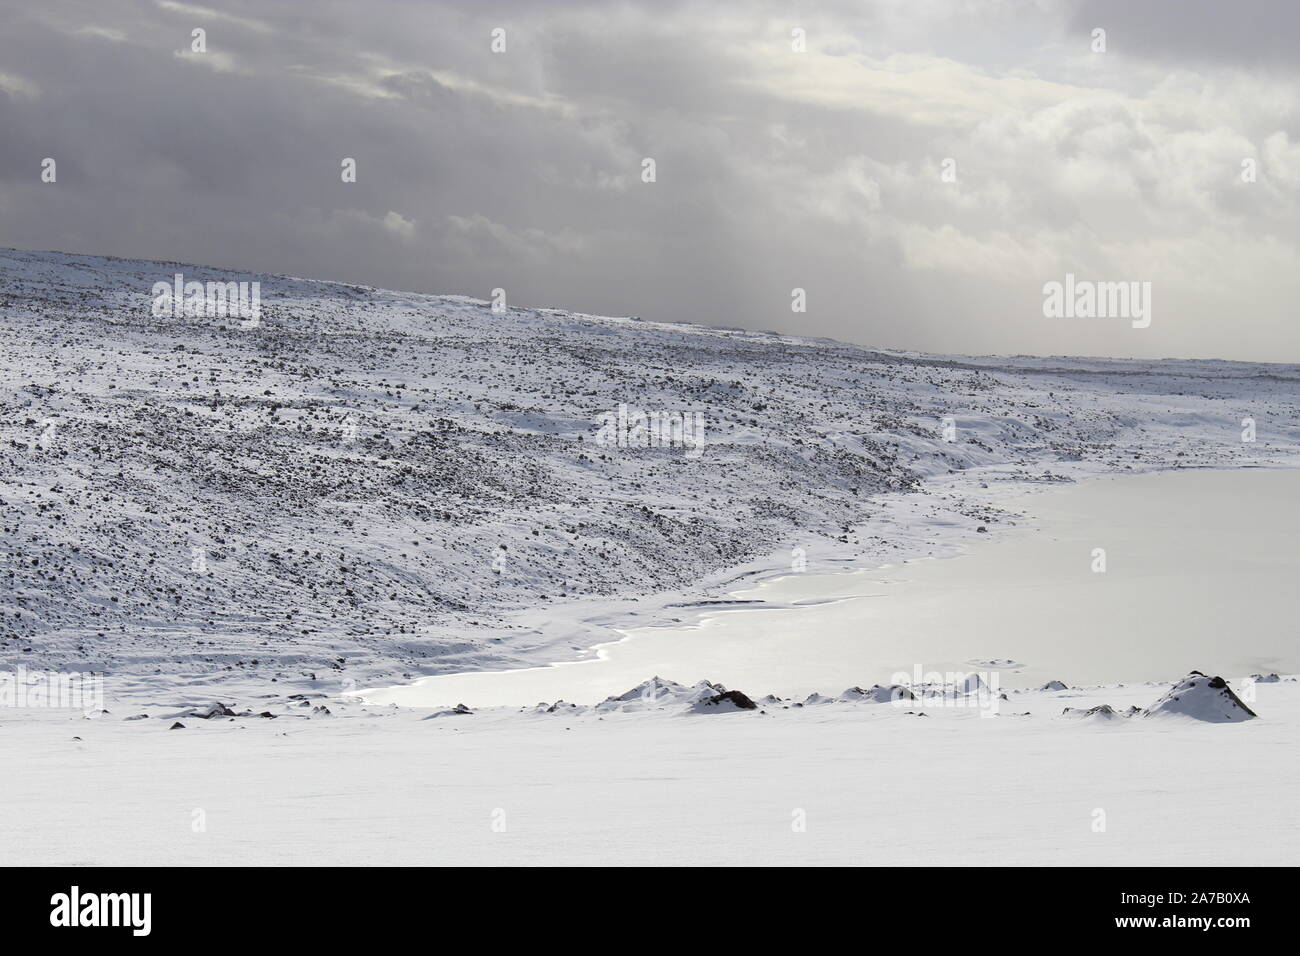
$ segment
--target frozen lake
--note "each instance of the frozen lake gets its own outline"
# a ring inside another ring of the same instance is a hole
[[[732,596],[779,606],[706,611],[692,625],[634,630],[581,661],[537,668],[434,676],[406,686],[366,692],[368,700],[412,706],[527,704],[560,699],[592,704],[656,674],[687,684],[706,678],[752,695],[837,694],[849,686],[888,682],[897,672],[990,670],[989,660],[1019,664],[999,669],[1002,687],[1036,686],[1054,678],[1073,685],[1173,679],[1192,669],[1233,677],[1259,672],[1300,670],[1296,593],[1300,566],[1300,472],[1242,469],[1233,471],[1189,471],[1105,478],[999,500],[998,505],[1030,514],[1032,520],[957,557],[849,573],[786,576]],[[1105,571],[1097,571],[1096,548],[1105,551]]]

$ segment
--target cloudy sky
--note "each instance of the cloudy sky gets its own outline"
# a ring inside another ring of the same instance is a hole
[[[945,352],[1217,357],[1300,362],[1300,53],[1300,5],[1288,0],[946,0],[867,2],[438,2],[407,0],[182,3],[171,0],[0,1],[0,245],[174,260],[486,298],[501,286],[512,304],[824,335],[871,345]],[[1070,272],[1082,279],[1152,283],[1152,324],[1043,317],[1043,285]],[[356,158],[357,182],[341,182],[342,158]],[[57,182],[41,182],[43,158],[57,160]],[[807,312],[791,312],[793,288],[806,289]],[[206,30],[206,52],[192,52],[194,28]],[[655,160],[655,182],[642,182],[643,159]],[[505,30],[505,51],[492,51],[493,29]],[[1097,28],[1105,30],[1105,52],[1093,51]]]

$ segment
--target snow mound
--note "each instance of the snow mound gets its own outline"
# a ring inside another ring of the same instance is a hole
[[[212,719],[218,717],[231,717],[236,716],[233,710],[218,701],[215,701],[210,704],[192,711],[190,716],[201,719]]]
[[[539,702],[534,709],[534,713],[544,713],[551,714],[560,713],[569,714],[580,713],[587,708],[562,700],[558,700],[550,704],[543,702]]]
[[[1235,694],[1224,679],[1218,676],[1210,677],[1194,670],[1189,676],[1173,686],[1165,695],[1147,710],[1146,716],[1180,716],[1208,722],[1220,723],[1245,721],[1258,716]]]
[[[596,706],[596,710],[625,710],[627,704],[654,705],[682,699],[690,694],[691,690],[676,682],[655,676],[642,682],[620,695],[610,697]]]
[[[886,686],[877,684],[866,690],[856,686],[846,689],[839,698],[844,701],[857,702],[887,703],[899,700],[916,700],[915,696],[909,688],[902,685],[892,684]]]
[[[595,706],[594,711],[629,713],[672,709],[692,713],[715,713],[742,710],[757,710],[757,704],[741,691],[729,690],[723,685],[703,680],[690,687],[656,676],[639,684],[620,695],[610,697]]]
[[[800,707],[827,704],[836,702],[836,698],[827,697],[815,692],[807,697],[802,703],[797,703],[793,706]]]
[[[451,716],[455,716],[472,715],[473,711],[464,704],[459,702],[455,707],[437,711],[421,719],[428,720]]]
[[[1127,717],[1132,715],[1132,710],[1124,713],[1117,713],[1109,704],[1102,704],[1087,709],[1066,707],[1062,712],[1062,716],[1073,719],[1085,719],[1097,722],[1107,722]]]

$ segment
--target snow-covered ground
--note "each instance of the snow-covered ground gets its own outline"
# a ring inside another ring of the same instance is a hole
[[[698,709],[667,692],[652,706],[633,688],[629,701],[583,712],[505,709],[459,714],[325,702],[332,714],[309,716],[323,702],[224,698],[236,711],[270,709],[280,717],[196,719],[175,702],[201,693],[171,688],[166,699],[110,703],[111,713],[92,720],[53,711],[16,711],[0,720],[0,759],[9,769],[0,814],[6,864],[757,864],[974,865],[999,864],[1294,865],[1300,855],[1296,729],[1300,724],[1300,683],[1285,679],[1254,686],[1255,719],[1220,724],[1172,714],[1149,716],[1062,715],[1104,704],[1119,712],[1156,703],[1168,684],[1009,693],[998,717],[981,717],[977,708],[842,700],[806,705],[760,701],[758,710]],[[1192,700],[1218,714],[1218,692],[1208,688]]]
[[[0,625],[0,663],[228,678],[263,672],[285,682],[393,683],[430,673],[561,660],[609,635],[606,623],[666,620],[681,601],[717,598],[760,575],[789,571],[796,548],[813,572],[947,553],[1007,516],[965,491],[981,483],[1054,481],[1093,474],[1199,466],[1294,465],[1300,445],[1300,369],[1222,362],[940,357],[878,352],[840,343],[524,309],[495,313],[483,302],[190,267],[48,253],[0,251],[0,502],[10,609]],[[178,272],[195,281],[261,280],[261,326],[221,318],[154,318],[151,287]],[[603,417],[621,406],[704,415],[703,450],[597,445]],[[906,488],[920,507],[877,504],[872,495]],[[1254,419],[1256,442],[1242,442],[1243,418]]]
[[[1191,468],[1294,467],[1300,460],[1300,369],[1294,366],[1188,361],[932,357],[777,335],[523,309],[493,312],[486,302],[158,263],[0,250],[0,673],[105,672],[105,715],[47,708],[0,708],[0,753],[11,768],[0,824],[7,863],[790,862],[937,863],[1296,862],[1298,685],[1292,679],[1240,688],[1259,719],[1210,722],[1221,693],[1206,680],[1191,687],[1191,715],[1085,713],[1094,706],[1150,708],[1189,668],[1214,663],[1171,659],[1164,682],[1009,693],[989,719],[976,707],[899,707],[839,693],[870,676],[846,672],[825,703],[763,699],[750,711],[715,687],[675,690],[647,710],[637,689],[626,706],[446,712],[358,703],[356,691],[433,674],[568,661],[622,629],[695,620],[701,607],[801,567],[814,574],[959,553],[1024,521],[1002,495],[1101,476]],[[152,316],[151,287],[178,272],[198,281],[260,280],[262,322]],[[700,417],[704,443],[655,448],[599,442],[602,425],[630,408]],[[191,709],[223,703],[211,720]]]
[[[957,557],[830,574],[791,573],[733,592],[730,599],[677,610],[682,623],[632,629],[570,662],[528,668],[437,675],[364,694],[372,702],[430,706],[526,704],[556,698],[592,704],[657,672],[691,682],[713,676],[745,688],[803,695],[836,686],[848,675],[860,683],[889,683],[898,674],[983,672],[1002,687],[1034,687],[1061,676],[1078,683],[1101,684],[1165,679],[1181,667],[1203,666],[1228,674],[1300,670],[1293,594],[1300,529],[1300,471],[1265,469],[1184,470],[1043,485],[1030,494],[1008,494],[1009,484],[981,490],[999,510],[1016,516],[1016,526],[980,536]],[[924,507],[923,495],[903,495],[897,505]]]

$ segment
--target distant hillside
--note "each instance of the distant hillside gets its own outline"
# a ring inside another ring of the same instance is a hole
[[[1124,469],[1293,460],[1300,435],[1300,368],[1213,362],[947,358],[874,351],[822,340],[517,308],[495,314],[486,302],[158,263],[0,249],[0,657],[4,665],[198,673],[273,666],[290,676],[343,670],[392,676],[468,663],[520,660],[525,645],[508,637],[512,615],[596,595],[632,597],[684,586],[719,570],[812,538],[859,554],[871,494],[918,488],[927,476],[998,463],[1031,477],[1067,461]],[[261,281],[262,312],[258,328],[231,318],[154,316],[152,286],[178,272],[200,282]],[[596,441],[603,425],[638,411],[699,415],[705,439],[701,447],[628,447]],[[1257,443],[1239,440],[1245,416],[1256,419]]]

